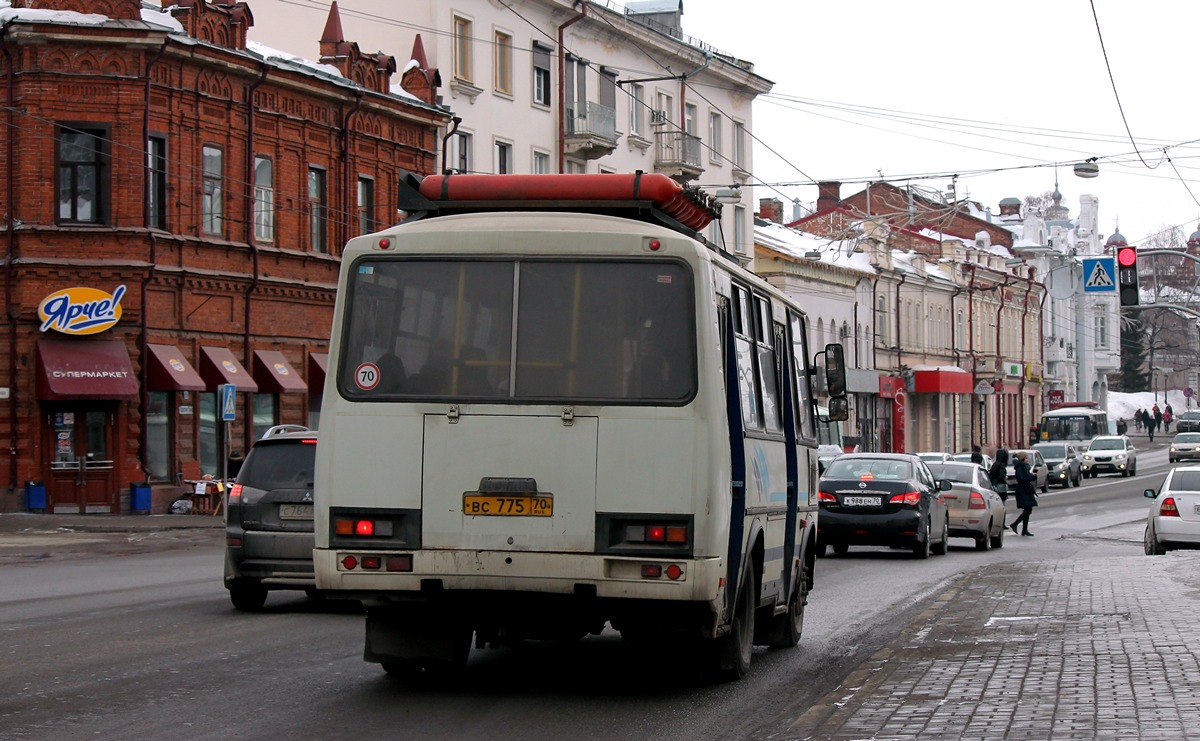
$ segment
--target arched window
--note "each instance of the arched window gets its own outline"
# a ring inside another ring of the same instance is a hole
[[[885,347],[888,346],[888,321],[887,298],[881,295],[877,300],[877,312],[875,326],[875,334],[878,344]]]

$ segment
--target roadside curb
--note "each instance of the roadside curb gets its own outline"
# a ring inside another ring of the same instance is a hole
[[[27,513],[0,513],[0,533],[39,532],[86,532],[109,533],[140,532],[185,529],[224,528],[224,517],[209,515],[70,515]]]

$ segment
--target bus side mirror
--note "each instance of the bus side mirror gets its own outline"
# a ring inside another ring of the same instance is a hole
[[[844,358],[844,350],[842,345],[837,343],[826,344],[824,353],[826,385],[830,397],[844,397],[846,393],[846,372]],[[833,406],[831,402],[831,417]]]
[[[830,421],[847,421],[849,418],[849,409],[847,400],[844,396],[831,398],[828,403],[828,412],[827,416]]]

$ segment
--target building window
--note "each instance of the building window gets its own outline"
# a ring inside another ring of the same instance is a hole
[[[710,160],[714,162],[720,162],[722,158],[722,116],[718,113],[710,113],[709,120],[709,136]]]
[[[494,148],[494,172],[497,174],[509,174],[513,172],[512,167],[512,144],[507,142],[496,141]]]
[[[452,139],[453,155],[450,160],[453,164],[451,169],[460,174],[472,172],[472,134],[460,132],[455,134]]]
[[[494,79],[495,90],[500,93],[512,95],[512,64],[513,52],[512,35],[497,31],[495,34],[494,47],[495,60]]]
[[[106,143],[107,132],[100,129],[79,129],[61,126],[58,131],[58,221],[63,222],[90,223],[103,223],[106,217],[105,210],[108,186],[108,176]]]
[[[880,346],[885,348],[888,347],[888,308],[887,297],[880,295],[877,300],[876,333],[877,341]]]
[[[326,174],[324,170],[316,167],[309,167],[308,174],[309,237],[312,251],[322,253],[327,252],[326,242],[327,228],[326,187]]]
[[[586,174],[586,164],[579,161],[569,159],[565,161],[566,173],[569,174]]]
[[[359,234],[368,234],[375,231],[374,208],[374,181],[369,178],[359,176],[357,186],[357,205]]]
[[[1094,324],[1096,343],[1096,349],[1109,349],[1108,325],[1107,316],[1094,316]]]
[[[548,153],[534,150],[533,154],[532,163],[532,174],[546,174],[550,173],[550,154]]]
[[[745,169],[745,130],[744,125],[740,122],[733,122],[733,137],[731,157],[732,157],[732,163],[736,168]]]
[[[746,252],[746,246],[744,240],[744,235],[746,219],[745,214],[745,208],[739,206],[735,206],[733,212],[734,245],[736,253],[743,254]]]
[[[203,233],[210,235],[221,235],[223,231],[223,152],[220,148],[205,144],[202,149],[203,173],[202,216],[201,220]]]
[[[684,129],[687,134],[693,136],[698,136],[698,108],[693,104],[685,104],[684,117]]]
[[[634,84],[629,87],[630,99],[630,106],[629,129],[630,133],[635,136],[641,137],[645,137],[645,116],[644,109],[646,108],[644,87],[639,84]]]
[[[151,391],[146,394],[148,402],[145,419],[146,431],[146,458],[147,478],[151,481],[169,481],[171,472],[172,431],[171,424],[173,417],[171,400],[172,392],[160,391]]]
[[[473,23],[464,17],[455,16],[453,20],[454,38],[454,68],[453,73],[455,78],[468,82],[473,81],[472,65]]]
[[[216,393],[201,392],[197,394],[199,431],[198,441],[199,447],[199,461],[201,468],[201,473],[211,474],[218,477],[221,473],[219,451],[224,449],[224,434],[225,424],[218,422],[218,401]]]
[[[256,393],[253,396],[253,439],[258,440],[271,427],[278,423],[276,413],[278,405],[278,394]]]
[[[549,106],[551,93],[550,48],[534,41],[532,50],[533,68],[533,102],[540,105]]]
[[[148,201],[149,222],[148,227],[167,230],[167,211],[166,207],[167,181],[167,146],[165,137],[151,136],[148,140],[147,154],[148,158],[147,164],[149,177],[147,197]]]
[[[262,242],[272,242],[274,238],[275,217],[274,212],[273,163],[270,159],[256,155],[254,165],[254,232],[256,240]]]

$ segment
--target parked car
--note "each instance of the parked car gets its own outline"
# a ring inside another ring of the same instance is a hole
[[[1195,460],[1200,459],[1200,432],[1180,432],[1173,437],[1169,449],[1169,462],[1173,463],[1184,460]]]
[[[1049,491],[1049,468],[1041,451],[1035,448],[1028,449],[1013,449],[1009,451],[1010,455],[1006,473],[1010,492],[1015,492],[1016,481],[1015,474],[1016,455],[1021,452],[1027,453],[1027,460],[1035,477],[1034,488],[1044,493]]]
[[[313,518],[313,487],[317,433],[299,425],[280,425],[269,429],[252,447],[227,495],[224,582],[233,605],[237,610],[256,611],[263,607],[269,590],[303,589],[312,597],[317,597],[312,552],[315,544]]]
[[[951,489],[950,481],[935,479],[925,463],[914,454],[852,453],[839,456],[830,463],[819,483],[818,555],[823,555],[829,546],[838,554],[845,554],[851,545],[909,547],[917,558],[928,558],[931,553],[944,554],[947,550],[949,534],[949,513],[942,493]]]
[[[1080,486],[1082,477],[1082,455],[1071,443],[1048,442],[1035,444],[1033,448],[1041,453],[1047,465],[1049,482],[1067,488],[1071,486]]]
[[[970,462],[971,460],[972,453],[968,452],[964,452],[951,455],[952,462]],[[984,467],[985,471],[990,469],[993,463],[993,457],[987,454],[982,454],[983,460],[982,466]]]
[[[915,454],[928,464],[934,462],[948,462],[953,460],[953,456],[951,454],[943,452],[919,452]]]
[[[993,487],[985,470],[969,461],[929,464],[930,471],[935,478],[948,480],[953,488],[942,494],[948,506],[951,537],[963,537],[975,540],[977,550],[985,551],[992,547],[1002,548],[1005,529],[1005,503]]]
[[[1200,410],[1190,410],[1184,412],[1177,417],[1174,421],[1177,433],[1188,432],[1200,432]]]
[[[1190,465],[1170,469],[1159,489],[1144,489],[1144,496],[1153,499],[1148,514],[1144,538],[1144,550],[1147,555],[1162,555],[1168,550],[1184,548],[1200,548],[1200,466]]]
[[[1088,449],[1083,455],[1083,472],[1093,478],[1102,473],[1117,473],[1124,477],[1136,475],[1137,463],[1136,449],[1128,437],[1121,435],[1110,435],[1093,437]]]

